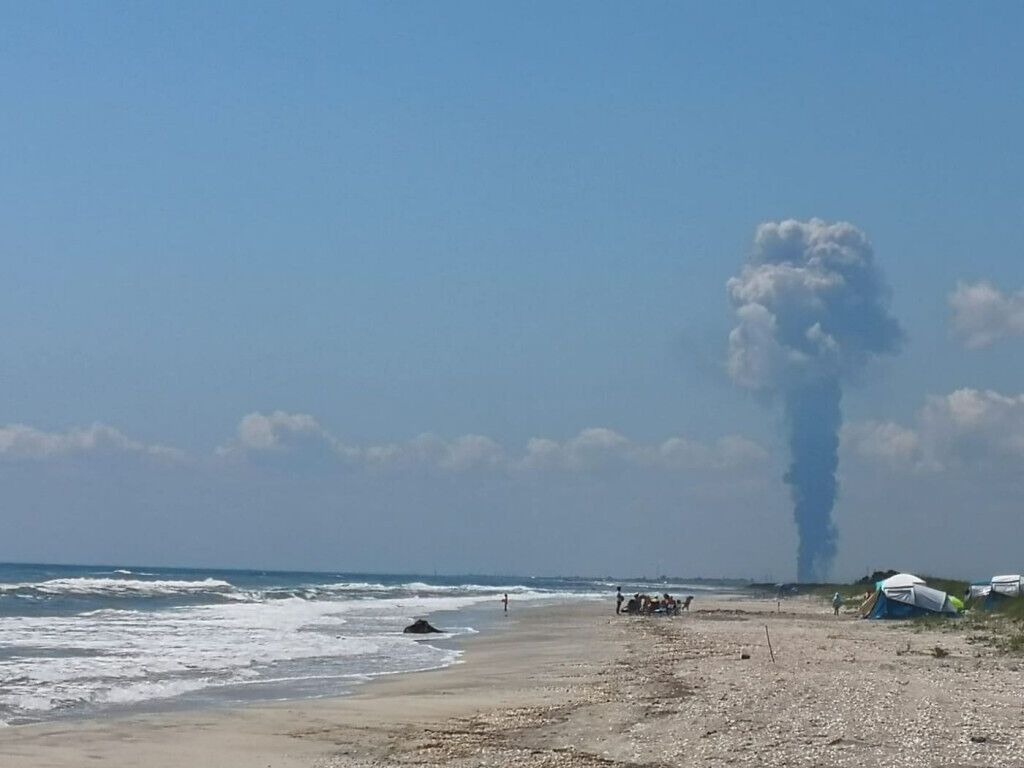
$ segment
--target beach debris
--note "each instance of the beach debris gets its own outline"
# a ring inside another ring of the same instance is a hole
[[[770,638],[769,629],[767,623],[765,626],[765,630],[767,642],[772,662],[776,664],[775,659]]]
[[[424,619],[418,619],[410,625],[404,628],[403,632],[406,633],[417,634],[440,633],[441,631],[433,626]]]
[[[742,653],[741,656],[741,660],[747,660],[751,658],[749,653]]]

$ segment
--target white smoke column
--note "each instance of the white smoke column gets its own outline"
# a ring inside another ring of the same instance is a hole
[[[818,219],[762,223],[757,229],[753,252],[739,275],[728,280],[727,291],[738,321],[729,338],[729,372],[743,386],[782,400],[791,462],[784,479],[790,488],[799,537],[797,572],[799,581],[818,581],[827,576],[836,550],[836,536],[831,513],[836,499],[841,396],[843,383],[856,378],[874,356],[898,350],[903,333],[889,311],[889,295],[876,266],[870,243],[861,231],[847,222],[830,224]]]

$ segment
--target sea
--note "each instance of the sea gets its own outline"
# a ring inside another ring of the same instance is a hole
[[[0,564],[0,725],[15,725],[67,717],[214,706],[339,695],[376,676],[439,668],[459,661],[461,638],[480,632],[499,631],[507,621],[500,600],[507,592],[511,615],[534,606],[568,601],[605,600],[613,610],[615,585],[627,592],[652,591],[694,595],[736,591],[733,583],[675,581],[666,579],[617,582],[608,579],[316,573],[242,570],[16,564]],[[425,618],[443,632],[429,636],[403,634],[403,628],[416,618]]]

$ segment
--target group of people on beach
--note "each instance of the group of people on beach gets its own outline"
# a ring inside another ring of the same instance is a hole
[[[677,615],[682,611],[688,611],[693,597],[688,595],[684,600],[677,599],[664,592],[660,597],[656,595],[652,596],[641,593],[635,593],[627,602],[619,586],[617,587],[616,598],[616,614],[626,613],[628,615],[650,615],[654,614]],[[625,601],[625,608],[622,607]]]

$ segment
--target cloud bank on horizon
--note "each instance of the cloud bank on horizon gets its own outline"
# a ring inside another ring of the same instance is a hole
[[[639,443],[611,429],[595,426],[562,441],[540,437],[529,439],[523,452],[517,454],[487,436],[468,434],[448,439],[432,434],[422,434],[403,442],[360,446],[343,441],[324,428],[313,415],[276,411],[269,413],[252,412],[240,420],[235,437],[218,446],[207,460],[232,462],[315,453],[332,457],[338,469],[355,466],[376,469],[424,467],[453,472],[484,468],[515,472],[546,471],[586,472],[621,465],[670,470],[710,471],[744,467],[765,461],[769,452],[756,442],[740,435],[727,435],[709,443],[675,435],[655,444]],[[197,462],[205,459],[165,445],[149,444],[130,438],[119,429],[99,422],[87,427],[73,427],[65,431],[47,431],[22,424],[0,425],[0,460],[41,461],[116,454],[136,454],[166,461]]]
[[[640,443],[608,428],[590,427],[567,439],[531,438],[519,453],[484,435],[462,435],[449,439],[426,433],[402,442],[368,445],[347,443],[322,426],[313,415],[279,411],[249,413],[240,420],[235,435],[208,455],[195,455],[167,445],[146,443],[102,422],[55,432],[21,424],[0,425],[0,461],[41,463],[123,455],[151,460],[157,465],[235,465],[249,461],[259,462],[315,452],[329,456],[336,471],[354,468],[397,471],[418,467],[453,473],[487,470],[515,473],[544,472],[587,473],[624,465],[666,471],[712,472],[742,469],[762,465],[770,459],[770,449],[742,435],[728,435],[707,443],[678,435],[655,443]],[[892,470],[929,473],[978,468],[1016,472],[1024,461],[1024,396],[963,387],[946,395],[927,395],[912,424],[872,420],[844,422],[840,432],[842,450],[866,460],[883,463]]]
[[[655,444],[638,443],[611,429],[598,427],[588,428],[563,441],[540,437],[530,438],[522,454],[515,454],[488,436],[469,434],[447,439],[431,434],[423,434],[402,443],[361,446],[347,443],[330,433],[311,415],[277,411],[267,414],[255,412],[242,417],[236,437],[216,449],[216,456],[235,459],[313,448],[322,450],[335,457],[341,465],[359,465],[370,468],[397,468],[417,466],[455,472],[477,469],[490,469],[517,472],[540,471],[592,471],[616,465],[625,465],[672,470],[710,470],[734,468],[764,461],[768,454],[762,446],[742,436],[725,436],[709,444],[676,435]]]
[[[165,460],[182,460],[185,456],[184,452],[164,445],[144,443],[130,438],[116,428],[98,422],[86,427],[74,427],[64,432],[50,432],[22,424],[12,424],[0,426],[0,458],[41,459],[94,454],[131,453],[145,455]]]
[[[791,463],[784,479],[790,488],[798,532],[797,576],[800,581],[820,581],[827,577],[836,553],[836,531],[831,517],[837,494],[836,473],[839,459],[840,405],[843,383],[857,378],[873,357],[898,351],[904,333],[889,312],[889,297],[866,235],[850,223],[813,219],[763,223],[757,228],[753,251],[739,275],[728,280],[727,291],[738,323],[729,336],[728,372],[740,386],[782,398]]]
[[[776,569],[797,544],[788,527],[777,525],[787,508],[774,450],[738,434],[705,442],[682,436],[644,443],[607,428],[588,428],[564,439],[534,438],[516,450],[482,435],[421,435],[401,442],[360,445],[341,439],[312,415],[277,411],[247,414],[219,449],[196,454],[142,441],[105,424],[53,432],[23,425],[0,426],[0,482],[8,517],[7,556],[20,551],[45,560],[91,560],[332,569],[456,569],[586,572],[640,573],[649,568],[676,574],[791,578]],[[1006,500],[1020,499],[1024,443],[1024,396],[965,389],[926,398],[912,422],[850,421],[841,429],[840,453],[851,499],[835,513],[852,541],[836,559],[844,573],[859,574],[867,551],[879,566],[915,567],[899,534],[901,524],[916,532],[916,511],[948,508],[951,526],[976,519],[1011,522],[1020,511],[1004,507]],[[997,546],[966,552],[954,543],[970,535],[970,527],[950,538],[943,534],[922,545],[927,556],[970,575],[983,554],[1007,568],[1020,567]],[[862,544],[856,541],[878,521],[892,536]],[[969,507],[956,495],[964,489],[992,488],[991,498],[972,496]],[[497,534],[504,540],[500,549],[477,546]],[[899,498],[913,498],[913,508],[902,508]]]
[[[111,426],[50,432],[27,427],[0,428],[19,439],[0,439],[0,480],[9,533],[0,545],[0,560],[115,562],[421,573],[658,573],[727,575],[734,566],[727,557],[709,557],[706,542],[721,542],[718,527],[738,527],[752,503],[769,504],[770,451],[741,435],[705,441],[680,436],[641,442],[608,428],[588,428],[563,439],[533,438],[514,448],[482,435],[442,436],[427,434],[392,443],[358,444],[340,438],[312,415],[277,411],[248,413],[218,449],[197,453],[176,452],[174,461]],[[786,541],[790,533],[753,527],[745,567],[764,575],[776,560],[771,537]],[[90,431],[120,437],[106,441],[80,437]],[[686,513],[666,518],[669,509]]]

